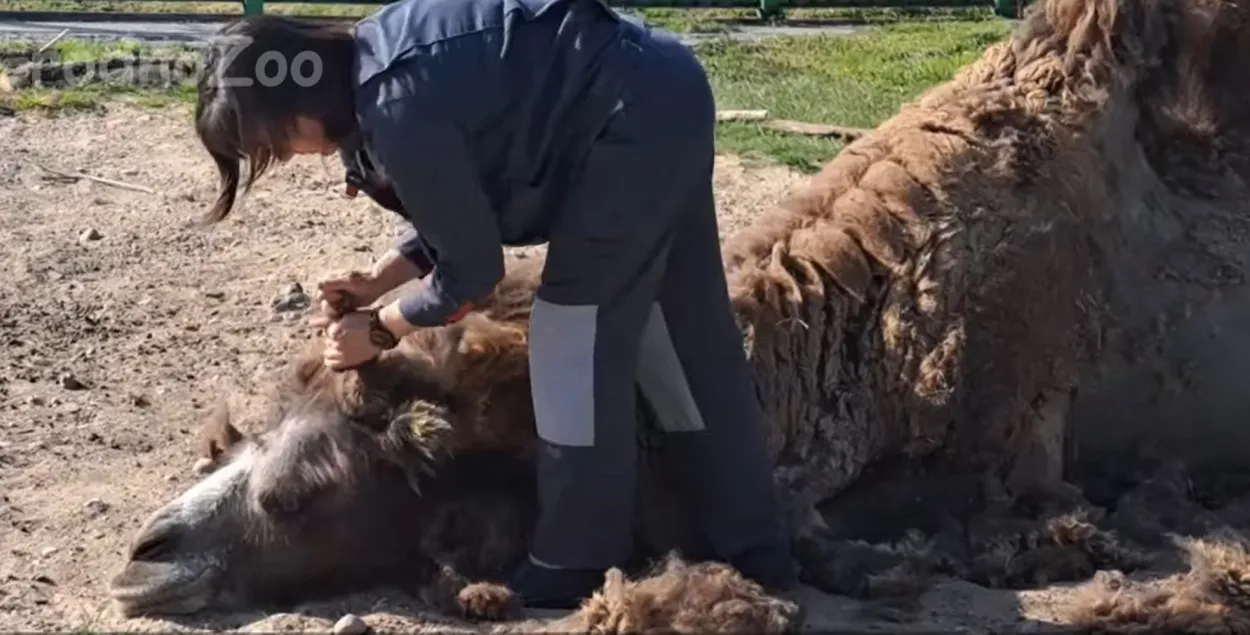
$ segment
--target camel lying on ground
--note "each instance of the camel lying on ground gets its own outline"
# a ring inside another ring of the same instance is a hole
[[[1193,486],[1165,488],[1155,479],[1130,492],[1098,485],[1132,476],[1159,447],[1193,468],[1241,464],[1239,423],[1250,393],[1224,377],[1245,377],[1250,350],[1243,271],[1250,232],[1249,83],[1240,76],[1250,57],[1250,0],[1041,0],[1013,35],[846,149],[801,189],[726,242],[727,275],[761,403],[770,417],[769,444],[805,582],[829,591],[871,598],[914,594],[929,574],[955,575],[986,585],[1020,587],[1150,564],[1151,537],[1172,530],[1150,492],[1167,490],[1197,511]],[[524,555],[536,506],[529,459],[535,437],[527,376],[526,325],[538,269],[525,263],[512,268],[481,312],[457,325],[422,331],[361,372],[330,373],[321,368],[315,345],[300,361],[264,432],[214,445],[215,471],[149,518],[112,590],[129,613],[177,613],[306,599],[386,583],[417,589],[432,603],[476,617],[507,617],[516,607],[506,589],[488,583]],[[724,566],[671,561],[667,569],[634,585],[613,572],[603,593],[578,612],[583,624],[607,630],[751,628],[773,632],[789,626],[794,605],[769,598]],[[628,570],[685,545],[692,536],[659,459],[664,437],[651,433],[641,408],[638,558]],[[1183,601],[1136,598],[1133,611],[1102,595],[1078,617],[1103,626],[1153,618],[1155,626],[1199,612],[1227,631],[1239,614],[1225,595],[1203,592]],[[221,419],[209,429],[238,438]]]

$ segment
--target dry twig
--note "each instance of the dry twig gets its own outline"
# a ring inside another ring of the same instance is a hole
[[[147,187],[81,173],[71,173],[58,170],[36,163],[31,164],[53,175],[63,178],[76,180],[81,179],[87,180],[114,187],[152,194],[156,194],[155,190]]]
[[[757,122],[770,129],[789,134],[821,138],[835,138],[847,142],[855,140],[867,133],[867,129],[780,119],[772,119],[767,110],[725,110],[717,112],[717,121],[722,122]]]
[[[864,135],[870,130],[858,128],[778,119],[767,121],[765,125],[775,130],[797,135],[826,138],[836,138],[846,141],[851,141]]]
[[[762,121],[768,119],[769,115],[768,110],[724,110],[717,112],[717,120],[722,122],[729,121],[736,121],[740,122],[751,121]]]
[[[38,49],[37,54],[41,54],[43,53],[54,44],[65,36],[69,32],[70,28],[65,28],[53,38],[46,43]]]

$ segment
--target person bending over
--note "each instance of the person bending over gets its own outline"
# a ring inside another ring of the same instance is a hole
[[[327,366],[338,371],[368,362],[412,330],[456,322],[493,289],[504,273],[503,247],[547,243],[547,254],[529,325],[531,383],[538,435],[542,440],[537,472],[540,514],[528,557],[511,576],[510,585],[528,607],[572,608],[602,584],[604,570],[622,563],[631,551],[636,459],[635,386],[654,407],[681,488],[693,510],[709,558],[720,559],[774,592],[791,589],[797,582],[768,462],[763,418],[733,315],[720,253],[713,189],[715,106],[706,71],[678,39],[622,18],[598,0],[402,0],[350,26],[269,16],[245,18],[225,27],[210,51],[195,114],[198,135],[220,171],[223,190],[205,220],[225,219],[234,203],[243,158],[250,164],[245,190],[272,164],[299,154],[344,154],[393,188],[389,207],[402,213],[414,228],[373,271],[330,281],[321,287],[331,307],[348,300],[355,310],[325,314]],[[417,277],[420,289],[380,308],[369,308],[382,294]]]

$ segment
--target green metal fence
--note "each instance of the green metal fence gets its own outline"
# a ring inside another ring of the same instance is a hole
[[[996,14],[1011,18],[1018,17],[1019,5],[1028,0],[783,0],[608,0],[611,6],[623,8],[642,8],[653,7],[676,8],[756,8],[761,17],[768,18],[777,16],[786,8],[951,8],[985,6],[992,3]],[[316,4],[377,4],[377,0],[284,0],[282,1]],[[244,15],[258,15],[264,12],[265,0],[242,0]]]
[[[993,7],[994,13],[1005,18],[1020,18],[1022,7],[1035,0],[603,0],[610,6],[624,9],[647,8],[692,9],[755,9],[760,17],[766,19],[779,17],[788,9],[794,8],[847,9],[916,9]],[[276,3],[359,5],[389,4],[397,0],[268,0]],[[240,4],[244,15],[259,15],[265,12],[266,0],[234,0]],[[180,0],[192,3],[212,0]],[[0,12],[9,13],[1,5]]]

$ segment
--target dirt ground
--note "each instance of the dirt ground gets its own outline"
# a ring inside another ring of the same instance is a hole
[[[0,117],[0,347],[0,611],[0,631],[99,630],[155,631],[250,628],[256,630],[325,629],[346,610],[358,613],[377,628],[419,628],[422,618],[414,605],[397,594],[376,594],[302,607],[285,614],[219,616],[191,623],[121,619],[106,595],[107,582],[123,561],[127,543],[146,516],[192,482],[194,432],[218,395],[229,396],[235,408],[252,406],[265,382],[311,335],[299,302],[290,302],[291,284],[311,291],[319,278],[339,269],[366,267],[391,244],[395,217],[362,199],[344,200],[337,158],[300,160],[269,175],[231,220],[206,231],[192,223],[215,197],[216,174],[195,138],[187,111],[155,112],[114,105],[102,114]],[[1070,588],[1013,593],[953,583],[940,585],[925,597],[924,620],[904,625],[861,616],[855,601],[806,592],[810,626],[817,630],[987,632],[1045,630]],[[782,168],[752,166],[726,156],[716,167],[723,232],[740,227],[802,177]],[[156,194],[52,177],[40,166],[82,172],[153,188]]]

